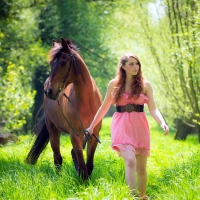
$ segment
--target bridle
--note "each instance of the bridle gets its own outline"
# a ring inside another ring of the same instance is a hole
[[[71,59],[70,63],[70,67],[69,68],[66,76],[63,81],[63,83],[62,81],[59,87],[59,91],[63,91],[65,88],[66,87],[65,84],[69,76],[70,71],[72,67],[73,66],[74,66],[76,75],[78,75],[80,72],[80,70],[77,63],[75,58],[71,50],[72,49],[68,49],[70,50],[70,53],[69,54],[64,52],[61,52],[61,53],[66,55],[70,57]]]
[[[58,88],[57,93],[61,92],[62,91],[66,88],[66,85],[65,84],[69,76],[71,70],[74,65],[76,75],[78,75],[80,72],[80,70],[77,63],[75,58],[70,48],[69,47],[70,53],[62,52],[59,53],[64,54],[70,57],[71,58],[70,62],[70,66],[66,75],[64,79],[60,84]],[[45,82],[44,87],[46,87],[49,83],[50,82],[49,79]],[[50,66],[52,61],[49,64]]]

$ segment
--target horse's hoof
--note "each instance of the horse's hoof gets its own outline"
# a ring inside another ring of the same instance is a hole
[[[89,176],[87,172],[84,170],[78,170],[78,174],[80,178],[84,181],[88,180]]]
[[[62,165],[58,164],[55,164],[55,168],[57,172],[60,172],[62,168]]]
[[[90,176],[92,173],[94,166],[92,165],[88,165],[86,164],[88,172],[88,176]]]

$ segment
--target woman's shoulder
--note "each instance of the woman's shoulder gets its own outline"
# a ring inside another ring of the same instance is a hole
[[[112,87],[113,88],[116,81],[116,79],[113,79],[109,81],[108,86],[108,87]]]
[[[110,83],[114,84],[116,82],[116,78],[114,78],[110,80]]]
[[[150,81],[149,81],[145,79],[143,81],[144,87],[146,87],[151,86],[151,85]]]
[[[143,93],[146,94],[148,89],[151,88],[152,88],[150,81],[149,81],[145,79],[143,82],[144,84]]]
[[[115,82],[115,79],[113,79],[109,81],[107,88],[107,95],[111,97],[112,99],[112,94]]]
[[[149,84],[151,84],[150,81],[149,81],[146,79],[143,80],[144,85]]]

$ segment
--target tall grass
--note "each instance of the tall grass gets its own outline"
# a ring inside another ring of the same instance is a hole
[[[10,144],[0,148],[0,199],[11,200],[54,200],[73,199],[92,200],[96,199],[113,200],[126,200],[133,199],[128,188],[125,183],[124,174],[124,164],[122,159],[118,157],[117,153],[111,150],[110,126],[111,118],[105,118],[103,121],[103,127],[100,134],[102,144],[99,144],[95,154],[94,169],[91,178],[87,182],[83,182],[77,175],[71,157],[71,150],[72,146],[68,135],[61,136],[61,151],[63,158],[63,167],[60,175],[57,174],[54,168],[52,151],[49,144],[42,154],[36,165],[33,166],[23,163],[32,143],[33,136],[28,135],[19,137],[19,141],[15,144]],[[150,117],[149,119],[151,130],[151,155],[148,160],[148,181],[147,194],[153,200],[159,199],[166,200],[196,200],[200,199],[200,157],[199,155],[200,149],[197,136],[189,136],[185,142],[173,140],[174,134],[172,131],[168,136],[164,136],[159,126]]]

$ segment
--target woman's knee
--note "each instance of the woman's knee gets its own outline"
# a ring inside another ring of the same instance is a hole
[[[134,152],[132,151],[125,151],[121,150],[120,152],[122,156],[127,167],[132,168],[136,168],[136,162],[137,164],[136,159]]]
[[[136,159],[131,157],[127,157],[129,158],[126,158],[125,163],[126,161],[126,165],[130,168],[132,168],[136,167]]]

